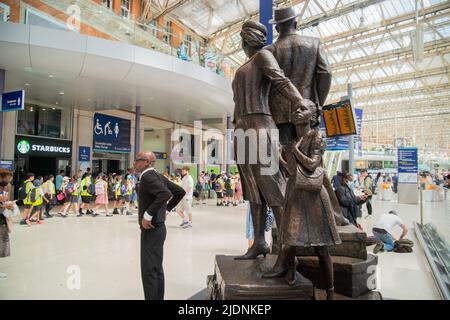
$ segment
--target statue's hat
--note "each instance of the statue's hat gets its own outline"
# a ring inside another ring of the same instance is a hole
[[[290,20],[294,19],[300,15],[296,13],[293,7],[285,7],[287,8],[275,9],[274,12],[274,18],[270,20],[269,19],[269,24],[278,24],[286,22]]]

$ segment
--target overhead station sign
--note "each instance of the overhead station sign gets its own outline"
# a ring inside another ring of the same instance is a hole
[[[329,105],[323,107],[323,119],[327,136],[328,137],[336,137],[352,135],[356,135],[357,133],[356,117],[353,109],[351,104],[351,100],[344,100],[337,103]]]
[[[4,92],[1,96],[1,110],[2,112],[13,111],[24,110],[25,95],[25,91],[23,90],[18,90],[20,91]]]
[[[99,113],[94,113],[93,148],[96,152],[131,153],[131,121],[129,120]]]

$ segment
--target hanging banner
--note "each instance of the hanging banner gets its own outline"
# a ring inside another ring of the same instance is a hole
[[[418,148],[399,148],[397,153],[398,157],[398,182],[401,183],[415,184],[418,183]]]
[[[107,115],[98,113],[94,113],[93,138],[93,150],[98,152],[131,153],[131,146],[130,142],[131,138],[131,121],[129,120]]]

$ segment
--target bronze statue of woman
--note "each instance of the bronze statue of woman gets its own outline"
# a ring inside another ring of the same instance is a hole
[[[255,164],[248,160],[254,153],[252,148],[258,148],[256,154],[260,155],[259,148],[263,147],[269,151],[278,165],[278,148],[277,141],[272,141],[271,130],[278,130],[271,114],[268,102],[268,96],[271,88],[276,90],[285,97],[290,100],[295,107],[301,105],[303,98],[280,68],[276,60],[271,53],[263,48],[266,43],[267,28],[258,22],[248,21],[243,24],[241,33],[242,41],[242,47],[249,60],[237,70],[233,84],[233,89],[235,106],[234,113],[235,134],[234,141],[235,157],[241,178],[244,198],[250,202],[251,211],[254,228],[254,242],[245,255],[235,258],[239,259],[254,259],[258,256],[268,254],[270,250],[264,238],[264,225],[267,206],[271,207],[274,213],[277,225],[280,226],[284,203],[286,181],[278,167],[275,173],[266,174],[261,170],[269,168],[271,164],[265,164],[260,158]],[[237,141],[237,131],[242,132],[256,131],[257,140],[250,144],[245,140]],[[246,143],[244,147],[245,152],[244,159],[238,154],[239,146],[242,142]]]
[[[286,247],[286,262],[288,269],[285,279],[289,285],[295,285],[297,281],[295,248],[299,246],[308,247],[314,247],[319,259],[320,270],[327,286],[327,299],[334,299],[334,291],[333,266],[328,248],[341,242],[336,226],[333,206],[328,192],[323,181],[319,179],[316,188],[306,187],[312,180],[296,177],[304,172],[314,173],[322,164],[322,158],[326,145],[325,137],[315,124],[318,124],[318,116],[315,105],[311,103],[309,107],[302,107],[295,111],[296,127],[298,139],[291,145],[291,149],[282,154],[280,161],[289,171],[290,177],[287,183],[287,187],[283,221],[281,231],[281,243]],[[300,184],[298,180],[304,180]]]

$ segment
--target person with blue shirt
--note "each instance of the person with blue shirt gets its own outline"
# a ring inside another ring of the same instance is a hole
[[[58,175],[56,176],[55,181],[55,185],[56,191],[61,191],[63,179],[65,172],[64,170],[60,170]]]

